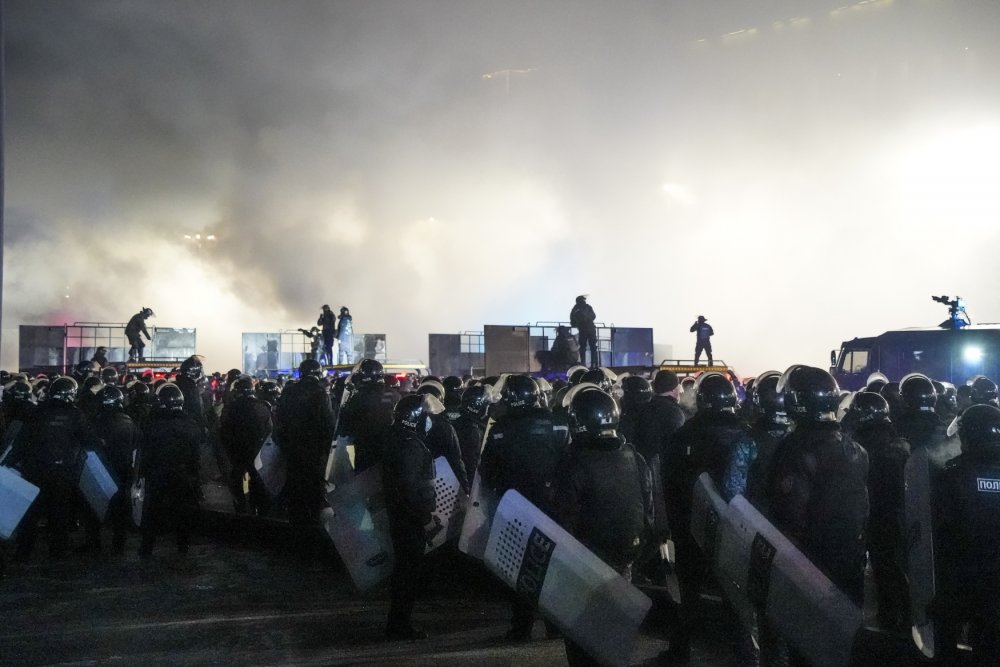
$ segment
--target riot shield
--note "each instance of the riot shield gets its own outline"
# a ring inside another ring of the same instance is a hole
[[[0,539],[9,540],[39,493],[38,487],[23,479],[17,471],[7,467],[0,466]]]
[[[933,626],[928,614],[928,608],[935,595],[935,571],[930,489],[930,459],[927,448],[914,449],[905,466],[905,531],[907,550],[907,564],[911,603],[912,635],[917,648],[927,657],[933,658],[935,653]]]
[[[434,482],[436,501],[436,507],[432,518],[435,528],[425,551],[430,552],[456,537],[462,526],[462,518],[468,499],[450,465],[445,457],[440,457],[434,460],[435,474]]]
[[[458,541],[458,547],[460,551],[479,560],[484,559],[493,519],[498,501],[494,492],[483,483],[478,469],[472,482],[471,491],[461,525]]]
[[[515,490],[509,490],[500,500],[493,520],[484,560],[488,568],[505,583],[538,608],[542,615],[601,664],[628,665],[640,625],[651,607],[651,600]]]
[[[110,500],[118,492],[118,487],[101,458],[96,452],[88,450],[86,456],[79,481],[79,487],[85,498],[99,520],[104,521]]]
[[[270,434],[264,441],[254,461],[254,466],[262,482],[272,497],[278,496],[284,488],[287,478],[287,462],[284,454]]]

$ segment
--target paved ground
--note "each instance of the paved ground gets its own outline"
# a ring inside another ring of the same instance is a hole
[[[386,590],[367,597],[357,594],[334,556],[306,561],[284,550],[286,527],[277,523],[255,528],[229,515],[208,515],[187,558],[176,558],[171,540],[160,541],[152,562],[137,559],[138,536],[131,537],[125,557],[74,555],[53,563],[45,558],[44,539],[30,564],[10,568],[0,587],[0,664],[220,664],[543,665],[564,664],[563,642],[543,639],[543,625],[537,622],[534,642],[512,646],[500,640],[507,627],[508,612],[501,589],[482,569],[457,552],[440,556],[428,568],[426,594],[418,604],[414,620],[432,635],[424,642],[386,643],[381,636],[388,605]],[[652,664],[667,644],[662,637],[663,623],[651,619],[635,649],[634,664]],[[724,665],[720,647],[711,645],[718,633],[708,624],[695,652],[693,665]]]

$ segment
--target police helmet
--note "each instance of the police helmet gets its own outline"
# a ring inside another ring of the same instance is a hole
[[[890,410],[889,405],[885,398],[877,392],[862,391],[854,394],[846,413],[847,418],[859,425],[879,423],[888,423],[890,419]]]
[[[230,387],[230,392],[233,397],[250,397],[254,396],[255,390],[253,380],[251,377],[244,375],[233,382]]]
[[[238,379],[243,375],[242,371],[234,368],[227,371],[225,378],[225,386],[229,387]]]
[[[786,370],[779,380],[776,391],[783,394],[786,413],[795,421],[804,422],[836,422],[836,412],[841,399],[839,387],[835,379],[826,371],[819,368],[802,365],[795,365]]]
[[[34,402],[34,394],[31,386],[26,381],[16,381],[6,386],[3,393],[3,402],[8,403],[21,403]]]
[[[94,372],[94,363],[90,361],[79,361],[74,368],[74,375],[81,380],[91,376]]]
[[[701,412],[726,413],[735,413],[738,399],[734,385],[728,377],[718,372],[703,373],[698,379],[695,387],[697,410]]]
[[[423,381],[417,388],[415,393],[420,394],[425,394],[433,396],[439,400],[444,400],[445,396],[445,389],[441,382],[433,380]]]
[[[359,387],[381,385],[385,382],[383,365],[377,360],[369,358],[365,358],[356,364],[352,372],[352,383]]]
[[[621,379],[621,385],[623,392],[623,399],[631,405],[637,405],[649,402],[653,394],[653,389],[651,383],[646,378],[636,375],[628,375]]]
[[[281,387],[275,380],[264,380],[259,386],[257,390],[257,394],[260,399],[272,406],[275,405],[281,393]]]
[[[97,395],[102,409],[107,410],[119,410],[123,408],[124,404],[124,396],[121,390],[117,387],[113,385],[105,385]]]
[[[440,400],[429,394],[413,394],[401,398],[393,408],[393,424],[404,431],[423,437],[432,427],[432,416],[444,412],[444,407]]]
[[[509,375],[505,377],[500,390],[500,401],[510,410],[528,409],[538,405],[540,392],[533,378],[527,375],[518,374],[516,375]]]
[[[583,381],[583,377],[590,370],[585,367],[581,366],[571,368],[567,372],[567,378],[570,385],[576,385]]]
[[[117,385],[119,377],[118,371],[113,366],[107,366],[101,370],[100,377],[102,382],[107,385]]]
[[[150,394],[150,389],[148,384],[138,380],[133,380],[127,387],[131,399],[137,396],[146,396]]]
[[[185,403],[183,393],[178,385],[168,382],[159,386],[156,391],[156,395],[161,409],[167,411],[182,411]]]
[[[780,372],[771,370],[763,373],[754,379],[751,395],[751,400],[754,407],[759,413],[769,418],[785,417],[785,411],[784,396],[776,390],[781,376]]]
[[[577,437],[583,436],[592,438],[604,435],[616,436],[620,420],[620,410],[616,402],[609,394],[595,387],[587,387],[575,393],[571,400],[567,411],[567,415],[570,431]]]
[[[460,394],[465,385],[463,381],[460,377],[453,375],[444,377],[441,383],[447,395],[455,394],[456,393]]]
[[[468,388],[463,392],[461,400],[461,408],[464,413],[469,415],[475,419],[482,421],[486,419],[490,407],[494,401],[490,385],[477,385]]]
[[[185,359],[181,364],[179,373],[195,381],[199,381],[203,376],[203,365],[201,360],[196,356],[192,356]]]
[[[971,399],[973,404],[985,404],[998,405],[998,391],[997,384],[986,376],[980,375],[972,379],[969,385],[971,389]]]
[[[92,376],[85,379],[83,383],[83,389],[96,395],[104,385],[99,378],[95,376]]]
[[[318,361],[310,358],[311,359],[304,359],[299,365],[299,374],[300,378],[304,378],[311,377],[317,379],[322,377],[323,373],[322,367]]]
[[[618,376],[608,369],[603,367],[587,370],[580,379],[580,382],[588,382],[598,385],[601,389],[609,394],[613,391]]]
[[[902,401],[908,409],[915,411],[933,411],[937,401],[937,394],[933,382],[925,375],[918,373],[910,373],[902,378],[899,384],[899,390]]]
[[[980,460],[984,459],[994,462],[1000,459],[1000,408],[987,404],[978,404],[970,407],[964,411],[958,421],[958,431],[963,453],[973,459]]]
[[[75,401],[78,389],[78,384],[72,377],[60,377],[52,382],[48,391],[48,399],[57,403],[71,404]]]

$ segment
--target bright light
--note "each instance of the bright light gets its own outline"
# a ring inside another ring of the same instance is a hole
[[[996,187],[996,174],[1000,165],[1000,126],[977,126],[932,136],[929,142],[924,140],[903,154],[895,167],[901,180],[902,194],[911,221],[921,221],[934,225],[943,224],[976,224],[993,226],[1000,215],[1000,196]]]
[[[963,358],[966,363],[975,364],[982,361],[984,354],[981,348],[973,346],[968,346],[963,351]]]

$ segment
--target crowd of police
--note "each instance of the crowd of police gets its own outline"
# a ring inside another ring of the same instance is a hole
[[[200,359],[191,357],[170,378],[118,377],[113,368],[80,364],[71,377],[2,377],[3,462],[42,489],[17,533],[15,560],[30,559],[40,519],[46,518],[50,556],[63,556],[75,526],[84,528],[83,551],[100,551],[101,529],[77,489],[83,451],[99,451],[121,488],[109,511],[113,553],[123,551],[130,516],[129,487],[138,479],[146,485],[139,555],[149,558],[157,535],[174,532],[179,554],[187,551],[191,514],[198,509],[202,478],[200,454],[207,446],[218,457],[239,512],[267,515],[275,502],[256,475],[253,458],[270,434],[287,460],[287,480],[280,498],[301,552],[315,547],[325,500],[326,466],[333,438],[346,435],[354,443],[356,473],[381,464],[395,558],[386,635],[391,639],[417,639],[427,636],[410,622],[435,505],[434,459],[444,456],[467,493],[477,472],[483,485],[498,494],[513,488],[555,519],[618,573],[638,583],[655,583],[672,566],[681,589],[679,605],[668,630],[667,664],[687,664],[701,614],[702,590],[712,579],[704,556],[691,534],[692,491],[698,476],[707,471],[725,500],[742,493],[857,605],[864,603],[866,565],[874,572],[879,625],[887,632],[909,635],[910,621],[905,555],[903,468],[911,452],[924,447],[932,463],[939,593],[933,610],[942,660],[953,659],[960,640],[986,661],[1000,654],[1000,493],[977,491],[976,480],[1000,480],[1000,418],[996,384],[982,376],[959,388],[914,373],[897,383],[875,378],[861,393],[841,392],[829,372],[804,365],[765,373],[742,386],[731,376],[706,372],[695,381],[661,369],[650,380],[637,375],[618,377],[606,368],[571,368],[566,380],[548,381],[527,376],[423,378],[418,384],[385,372],[379,362],[365,358],[347,376],[329,377],[316,359],[304,360],[294,381],[258,380],[235,371],[206,378]],[[730,610],[733,655],[738,664],[797,664],[805,660],[763,620],[749,629]],[[536,609],[512,592],[509,641],[530,639]],[[592,659],[566,638],[567,657],[572,664],[586,664]],[[668,539],[676,548],[673,566],[660,558]]]

